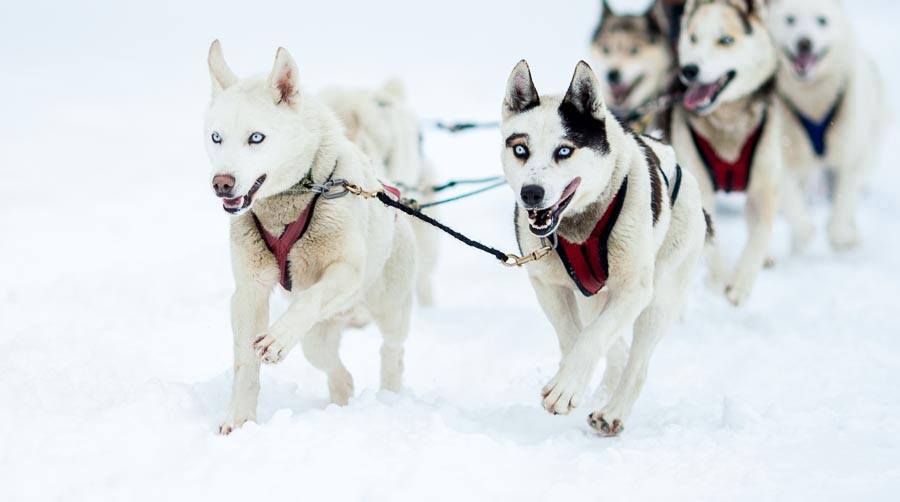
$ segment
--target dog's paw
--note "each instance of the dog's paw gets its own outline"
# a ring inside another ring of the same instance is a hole
[[[607,437],[612,437],[616,436],[624,430],[624,426],[622,420],[618,419],[612,419],[610,422],[601,411],[591,413],[588,417],[588,425],[602,436]]]
[[[769,255],[771,256],[767,256],[763,263],[763,267],[766,269],[771,269],[776,267],[777,263],[776,259],[773,256]]]
[[[569,413],[579,405],[591,375],[591,368],[586,368],[581,364],[568,364],[564,363],[556,375],[542,390],[542,406],[549,412],[555,415],[560,414],[565,415]]]
[[[739,269],[730,280],[726,283],[725,290],[725,295],[729,302],[736,306],[741,306],[749,299],[755,282],[756,274],[743,272]]]
[[[258,336],[253,342],[253,347],[258,357],[263,363],[272,364],[276,364],[282,361],[290,349],[271,333],[267,333]]]
[[[231,434],[235,430],[241,427],[248,420],[227,420],[218,426],[218,434],[224,436]]]
[[[832,248],[838,251],[846,251],[855,248],[860,243],[860,235],[858,229],[855,224],[843,224],[831,223],[828,229],[829,237]]]

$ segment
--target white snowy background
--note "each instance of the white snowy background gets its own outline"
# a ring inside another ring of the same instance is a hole
[[[0,483],[0,500],[848,500],[895,500],[900,486],[900,248],[896,125],[892,125],[860,215],[865,245],[849,254],[833,254],[823,237],[825,207],[816,210],[821,231],[811,251],[800,257],[788,256],[786,227],[777,227],[777,269],[763,272],[751,302],[738,311],[696,281],[683,321],[659,344],[647,385],[621,438],[596,437],[586,426],[587,405],[568,417],[552,417],[540,408],[538,394],[558,366],[555,337],[534,299],[524,272],[502,269],[491,259],[445,240],[438,278],[438,307],[416,310],[407,353],[406,390],[395,396],[377,392],[379,335],[372,329],[347,332],[341,352],[356,381],[357,395],[345,409],[328,405],[324,378],[297,353],[263,372],[259,419],[226,438],[215,434],[230,392],[231,342],[227,306],[232,285],[227,244],[227,217],[210,191],[201,125],[209,88],[205,57],[211,39],[220,38],[231,66],[242,75],[269,71],[278,44],[292,50],[307,88],[375,85],[392,75],[405,78],[413,102],[424,118],[496,120],[506,77],[516,60],[528,58],[541,92],[562,92],[585,48],[600,8],[593,0],[566,1],[332,2],[110,2],[3,2],[0,6]],[[886,108],[897,109],[899,4],[891,0],[846,1],[863,46],[876,55],[890,92]],[[428,132],[425,147],[444,178],[500,173],[496,130],[457,135]],[[445,221],[499,247],[513,249],[512,194],[503,189],[443,210]],[[735,210],[718,224],[733,256],[743,243],[743,220]]]

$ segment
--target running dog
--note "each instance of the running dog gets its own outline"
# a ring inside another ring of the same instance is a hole
[[[758,275],[768,255],[774,219],[779,209],[780,196],[796,202],[799,192],[794,185],[783,181],[782,126],[786,111],[775,95],[775,75],[778,63],[774,44],[764,24],[763,0],[690,0],[686,3],[679,40],[680,79],[687,88],[680,103],[674,110],[670,137],[680,160],[699,180],[705,208],[714,210],[716,192],[745,192],[748,239],[735,270],[728,276],[723,258],[717,247],[711,245],[709,258],[711,284],[724,285],[726,298],[735,305],[743,304],[750,295]],[[812,231],[808,223],[791,211],[787,215],[794,225],[794,246],[798,251],[809,241]]]
[[[337,114],[345,128],[345,134],[352,141],[380,167],[379,175],[386,181],[411,191],[419,202],[428,202],[432,195],[429,189],[434,183],[435,177],[433,167],[424,156],[421,147],[421,134],[419,120],[407,102],[405,90],[401,82],[392,80],[378,88],[370,90],[330,89],[320,94],[320,98]],[[437,264],[439,242],[437,233],[427,225],[415,220],[412,225],[418,247],[417,296],[420,304],[428,306],[433,304],[432,276]]]
[[[549,246],[556,252],[529,264],[527,270],[537,298],[557,334],[562,357],[557,374],[542,391],[542,407],[554,414],[567,414],[585,401],[585,391],[599,359],[606,355],[607,365],[601,387],[611,398],[603,408],[589,415],[589,424],[603,436],[620,433],[645,380],[650,358],[658,341],[678,317],[686,291],[711,230],[709,219],[704,217],[699,187],[694,177],[680,169],[671,148],[647,136],[638,135],[622,125],[605,105],[600,82],[588,64],[579,62],[565,96],[540,96],[535,88],[527,62],[521,60],[509,77],[502,109],[503,164],[505,175],[516,196],[515,226],[518,243],[523,253]],[[633,340],[629,351],[624,336],[633,328]]]
[[[403,347],[409,328],[415,269],[415,241],[408,221],[384,206],[353,197],[332,198],[311,191],[309,187],[322,187],[343,178],[368,187],[379,183],[373,163],[346,137],[333,111],[300,89],[298,68],[286,49],[279,48],[269,77],[240,79],[227,66],[218,40],[210,48],[208,60],[213,95],[205,119],[206,149],[212,165],[212,187],[227,213],[232,214],[230,234],[233,273],[236,286],[230,307],[234,340],[234,378],[231,405],[219,431],[225,435],[249,420],[255,420],[261,363],[278,363],[299,343],[311,364],[327,374],[331,402],[345,406],[353,393],[353,379],[338,356],[341,331],[355,311],[362,310],[377,323],[384,338],[381,350],[381,388],[396,391],[402,387]],[[269,327],[269,296],[276,288],[286,293],[292,302],[287,311]]]
[[[675,58],[671,48],[652,10],[642,15],[616,15],[605,0],[602,4],[602,16],[592,38],[591,52],[601,79],[606,103],[618,117],[636,121],[635,128],[649,132],[664,132],[669,129],[665,121],[670,115],[660,101],[670,88],[673,81]]]
[[[835,181],[832,212],[828,226],[828,236],[833,249],[844,250],[856,246],[860,240],[856,214],[865,178],[874,160],[884,122],[884,92],[875,64],[858,46],[846,15],[838,0],[773,0],[770,7],[769,27],[777,42],[782,62],[778,76],[778,88],[790,112],[785,124],[785,130],[789,170],[805,185],[821,166],[833,171]]]

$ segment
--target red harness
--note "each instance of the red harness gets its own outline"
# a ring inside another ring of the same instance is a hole
[[[746,140],[736,161],[732,163],[722,159],[708,140],[697,133],[693,128],[689,127],[695,146],[706,167],[712,183],[716,191],[735,192],[742,192],[746,190],[750,181],[752,165],[766,121],[765,114],[760,124]]]
[[[589,237],[582,243],[573,243],[561,237],[557,241],[556,250],[567,272],[584,296],[590,297],[598,293],[606,285],[609,270],[608,259],[608,243],[609,237],[622,209],[627,186],[627,178],[623,182],[621,187],[604,214],[596,224]]]
[[[301,239],[308,229],[317,202],[321,194],[317,193],[295,221],[286,226],[280,237],[276,237],[265,229],[255,214],[253,214],[254,221],[261,236],[266,246],[275,258],[279,268],[280,278],[280,283],[285,290],[291,291],[292,285],[288,255],[295,244]]]

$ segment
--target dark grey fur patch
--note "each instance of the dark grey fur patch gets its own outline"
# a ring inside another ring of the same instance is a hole
[[[633,133],[633,136],[643,152],[648,165],[648,169],[651,185],[651,207],[654,226],[658,223],[662,205],[662,183],[660,175],[661,165],[658,157],[649,145],[638,135]]]
[[[745,0],[747,8],[747,10],[743,10],[736,5],[730,2],[722,2],[715,0],[704,0],[696,2],[693,10],[687,15],[690,20],[700,7],[706,4],[713,4],[717,3],[733,8],[738,15],[742,23],[745,33],[749,34],[753,33],[752,25],[750,22],[750,16],[754,14],[754,9],[753,0]]]
[[[574,103],[566,99],[560,104],[558,111],[565,133],[566,138],[579,148],[591,148],[604,155],[608,154],[610,150],[607,134],[605,121],[597,118],[588,112],[583,114]],[[594,103],[583,103],[581,109],[586,110],[592,109]]]
[[[715,231],[711,216],[704,208],[703,213],[705,221],[706,227],[706,241],[708,244],[713,242],[715,238]]]

